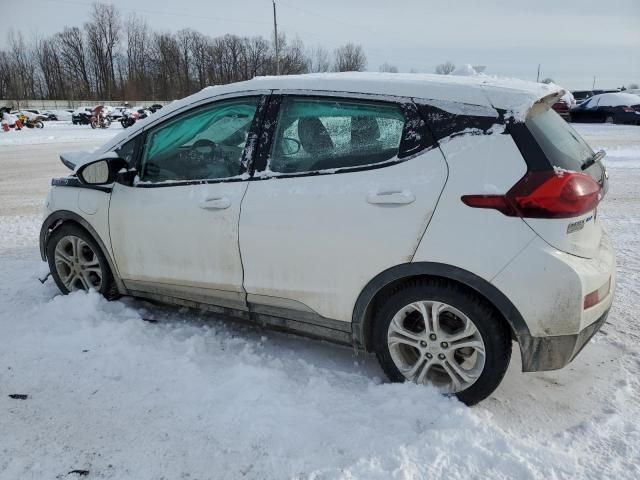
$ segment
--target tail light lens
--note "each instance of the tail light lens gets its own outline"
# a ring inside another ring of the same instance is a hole
[[[630,113],[635,112],[635,109],[631,107],[625,106],[622,108],[624,112],[626,112]]]
[[[583,309],[587,309],[597,305],[600,301],[604,300],[610,291],[611,285],[611,278],[609,278],[607,282],[598,289],[588,294],[584,298]]]
[[[586,174],[573,172],[537,171],[528,173],[521,179],[504,195],[465,195],[461,199],[466,205],[476,208],[488,208],[495,209],[508,216],[518,216],[528,218],[569,218],[581,215],[595,209],[602,197],[602,186]]]

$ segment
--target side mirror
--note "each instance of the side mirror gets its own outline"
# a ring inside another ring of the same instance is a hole
[[[115,157],[102,158],[85,164],[77,169],[76,174],[81,183],[88,185],[106,185],[115,182],[119,171],[123,168],[127,168],[127,162],[121,158]]]

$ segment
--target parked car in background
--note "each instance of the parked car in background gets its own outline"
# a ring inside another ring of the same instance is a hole
[[[605,123],[632,124],[636,125],[640,124],[640,96],[624,92],[622,93],[607,93],[593,96],[584,102],[574,107],[570,112],[570,118],[572,122],[589,123]]]
[[[89,125],[91,122],[92,111],[92,107],[83,106],[85,107],[79,107],[73,111],[72,116],[72,123],[75,125]]]
[[[431,384],[471,405],[485,398],[499,385],[509,365],[513,340],[519,344],[523,371],[553,370],[566,366],[606,321],[615,290],[615,254],[596,210],[607,189],[607,176],[600,158],[572,127],[549,108],[562,93],[559,87],[526,82],[437,75],[348,73],[268,77],[207,89],[173,104],[119,134],[95,152],[60,156],[64,164],[75,171],[68,177],[53,180],[40,236],[41,252],[61,293],[93,289],[109,298],[128,295],[221,312],[245,321],[293,330],[374,352],[389,380]]]
[[[561,116],[564,120],[569,120],[570,116],[570,110],[577,104],[573,96],[570,92],[566,92],[559,100],[552,105],[553,110]]]
[[[571,92],[576,102],[576,104],[579,104],[583,102],[594,95],[593,91],[587,90],[576,90]]]
[[[154,113],[158,110],[162,109],[163,106],[160,104],[154,104],[149,107],[148,106],[148,110],[152,113]]]
[[[597,89],[593,90],[594,95],[600,95],[606,93],[620,93],[621,91],[621,89],[617,88],[615,89]]]
[[[59,117],[57,113],[53,111],[49,110],[45,110],[44,113],[48,116],[48,120],[53,121],[58,121],[59,119]]]

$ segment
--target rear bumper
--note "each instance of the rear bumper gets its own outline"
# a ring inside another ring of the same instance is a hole
[[[598,331],[606,321],[610,310],[606,310],[595,322],[576,334],[572,335],[565,335],[549,337],[535,337],[528,335],[523,335],[519,337],[522,359],[522,372],[529,372],[554,370],[562,368],[572,361],[589,341]]]
[[[608,238],[604,232],[598,254],[590,259],[575,256],[556,250],[541,239],[535,239],[494,278],[492,283],[508,297],[522,316],[528,328],[528,332],[517,335],[522,357],[522,371],[542,371],[562,368],[570,362],[605,322],[613,300],[616,285],[615,264],[615,254]],[[584,300],[586,296],[608,284],[610,288],[594,306],[584,309]]]

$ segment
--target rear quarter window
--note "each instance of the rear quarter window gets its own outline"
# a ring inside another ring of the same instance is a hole
[[[543,152],[550,164],[555,169],[582,172],[582,165],[594,155],[594,151],[578,133],[548,105],[541,103],[533,106],[528,115],[525,124],[527,128]],[[601,180],[604,171],[600,164],[595,164],[584,172],[589,174],[597,181]]]

